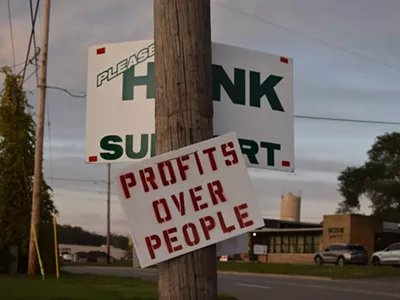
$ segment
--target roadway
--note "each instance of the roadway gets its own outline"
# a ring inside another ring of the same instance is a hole
[[[274,275],[263,275],[232,273],[219,273],[218,278],[218,283],[219,291],[236,297],[240,300],[263,300],[267,299],[292,300],[357,300],[371,300],[400,299],[400,278],[385,279],[351,280],[342,280],[314,279]],[[78,274],[90,274],[138,277],[152,281],[157,281],[157,270],[148,269],[144,269],[109,267],[100,267],[74,266],[72,267],[63,267],[66,271]]]

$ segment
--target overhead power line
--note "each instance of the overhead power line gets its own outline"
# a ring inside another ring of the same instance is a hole
[[[29,57],[28,60],[29,64],[27,65],[32,64],[33,60],[37,58],[39,56],[40,52],[40,48],[37,48],[36,53],[35,51],[34,57],[33,55],[30,59]],[[27,63],[24,61],[19,63],[18,63],[9,67],[10,68],[18,67]],[[18,71],[18,75],[22,75],[20,74],[24,71],[22,69],[19,73]]]
[[[30,2],[31,20],[31,31],[28,46],[25,62],[25,66],[22,71],[23,75],[22,76],[23,83],[24,82],[27,66],[28,68],[29,63],[33,63],[33,60],[29,60],[29,57],[32,43],[34,38],[35,32],[35,25],[37,16],[39,9],[39,5],[40,1],[38,0],[36,4],[35,11],[33,15],[33,20],[32,17],[32,1]],[[38,54],[40,50],[36,46],[35,48],[35,55],[33,59],[35,59],[35,65],[37,65],[37,60]]]
[[[9,68],[14,68],[22,65],[25,64],[25,60],[24,62],[21,62],[14,65]]]
[[[89,179],[78,178],[74,178],[56,177],[46,177],[46,179],[49,179],[57,181],[63,181],[78,182],[82,182],[98,184],[105,184],[106,182],[105,180]]]
[[[34,1],[30,0],[30,13],[32,28],[31,32],[33,39],[33,43],[35,51],[37,48],[36,41],[35,26],[36,20],[36,16],[38,11],[40,0],[37,1],[37,8],[34,14],[33,9],[33,2]],[[39,85],[39,79],[38,72],[39,68],[38,63],[38,59],[36,56],[34,62],[36,68],[34,69],[36,70],[35,73],[37,85],[37,88]]]
[[[73,191],[87,192],[101,194],[105,194],[108,192],[104,191],[90,189],[86,189],[71,187],[58,187],[55,189],[61,189]],[[90,199],[86,199],[84,200],[94,201],[98,202],[103,200],[104,199],[99,200],[93,199],[88,198]],[[113,202],[120,203],[118,202],[120,201],[111,199],[111,202]],[[119,195],[116,193],[110,193],[113,195]]]
[[[10,0],[7,1],[8,7],[8,12],[9,22],[10,34],[12,50],[13,60],[14,69],[14,73],[16,73],[16,66],[15,68],[16,63],[15,54],[14,41],[12,25],[11,9]]]
[[[365,120],[359,119],[336,118],[330,117],[309,116],[301,115],[296,115],[293,117],[300,119],[320,120],[327,121],[343,122],[362,123],[372,124],[391,125],[400,125],[400,122],[384,121]]]
[[[359,123],[375,124],[386,125],[400,125],[400,122],[388,121],[371,120],[355,119],[349,118],[327,117],[318,116],[296,115],[295,113],[294,118],[301,119],[319,120],[324,121],[346,122]],[[78,95],[74,94],[67,89],[59,87],[53,86],[47,86],[48,89],[53,89],[62,91],[66,93],[72,97],[79,98],[86,98],[86,94],[82,95]]]
[[[55,86],[46,86],[46,88],[51,89],[53,89],[65,92],[66,93],[72,97],[77,98],[86,98],[86,93],[83,95],[78,95],[74,94],[68,90],[67,89]]]
[[[236,13],[258,21],[267,25],[270,25],[283,30],[302,37],[319,43],[354,56],[379,64],[400,72],[400,67],[394,66],[386,62],[377,59],[372,57],[367,56],[352,50],[350,50],[332,43],[320,39],[285,26],[276,23],[256,16],[237,9],[226,4],[213,0],[213,2],[219,6],[223,7]]]
[[[59,189],[67,190],[71,191],[86,192],[101,194],[106,194],[106,191],[95,190],[91,189],[86,189],[71,187],[60,187]],[[262,212],[261,211],[262,216],[266,219],[271,218],[275,219],[275,218],[279,219],[281,215],[275,214],[266,214]],[[301,219],[312,220],[317,220],[322,221],[323,218],[320,217],[302,216]],[[99,203],[99,202],[103,201],[103,199],[99,199],[99,200],[91,198],[86,198],[83,200],[87,201],[91,201]],[[119,200],[115,199],[111,199],[111,202],[117,203],[121,202]],[[116,193],[110,193],[113,195],[119,195]],[[330,214],[330,212],[328,212],[324,214]]]
[[[37,70],[35,70],[27,76],[23,82],[23,84],[27,82],[33,75],[35,75]]]
[[[36,70],[35,70],[27,76],[22,82],[22,85],[28,81],[34,74],[35,76]],[[1,97],[4,91],[4,87],[0,92],[0,95]]]

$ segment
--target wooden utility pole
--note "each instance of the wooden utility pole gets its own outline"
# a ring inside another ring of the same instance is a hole
[[[110,253],[111,235],[111,226],[110,222],[111,198],[111,165],[109,162],[107,165],[107,264],[110,264]]]
[[[40,212],[42,172],[43,146],[44,125],[45,111],[47,76],[47,66],[48,46],[49,32],[50,10],[50,0],[44,0],[44,21],[42,42],[41,49],[42,53],[41,57],[40,76],[39,82],[38,105],[37,118],[35,158],[32,202],[31,225],[34,229],[36,233],[36,238],[40,237],[39,236]],[[28,274],[32,276],[36,276],[37,260],[37,255],[35,245],[35,238],[31,228],[30,231],[29,256],[28,270]]]
[[[210,0],[154,0],[155,68],[156,91],[155,112],[155,130],[157,141],[157,155],[214,137],[213,136],[213,123],[211,45]],[[213,245],[159,264],[158,269],[158,291],[160,300],[217,300],[217,269],[216,246]]]

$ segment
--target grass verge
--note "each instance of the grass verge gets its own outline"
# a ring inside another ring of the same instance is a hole
[[[333,265],[327,265],[323,266],[299,264],[284,264],[262,263],[249,263],[219,262],[219,271],[228,271],[250,273],[272,274],[287,275],[321,277],[336,279],[355,279],[381,277],[400,277],[400,268],[390,267],[359,266],[351,265],[341,267]]]
[[[92,275],[82,275],[62,274],[59,282],[54,278],[48,278],[43,282],[40,277],[14,276],[0,276],[0,295],[9,300],[48,300],[52,299],[65,300],[149,300],[158,300],[156,283],[135,278]],[[236,298],[225,295],[220,295],[220,299],[235,300]]]
[[[322,277],[337,279],[355,279],[381,277],[400,277],[400,267],[385,267],[363,266],[358,266],[350,265],[342,267],[331,265],[320,266],[309,264],[296,264],[274,263],[258,263],[236,262],[219,262],[218,267],[220,271],[225,271],[249,273],[271,274]],[[121,260],[111,264],[112,267],[132,267],[132,261]],[[91,266],[108,266],[103,264],[88,264]],[[156,266],[152,266],[148,268],[156,268]]]

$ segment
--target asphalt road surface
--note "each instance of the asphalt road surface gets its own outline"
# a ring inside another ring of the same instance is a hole
[[[219,273],[218,278],[219,291],[236,297],[240,300],[265,300],[267,299],[290,300],[373,300],[400,299],[400,278],[380,279],[356,280],[342,280],[308,279],[274,275],[235,274]],[[64,267],[65,270],[72,273],[108,275],[138,277],[148,280],[157,281],[157,271],[149,269],[144,270],[131,268],[103,267],[77,267]]]

